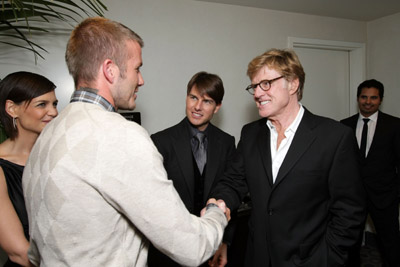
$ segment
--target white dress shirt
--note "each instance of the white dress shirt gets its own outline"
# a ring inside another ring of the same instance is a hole
[[[283,161],[288,151],[293,140],[293,138],[304,114],[304,110],[303,106],[299,102],[300,108],[297,115],[295,119],[285,131],[285,138],[281,142],[277,149],[277,144],[278,134],[275,127],[270,120],[267,120],[267,125],[270,130],[270,142],[271,152],[272,168],[273,182],[275,183],[276,178]]]
[[[366,144],[366,155],[364,156],[367,156],[371,145],[376,127],[378,116],[378,111],[368,117],[365,117],[360,114],[358,120],[356,130],[356,137],[358,142],[358,146],[360,147],[361,141],[362,132],[364,124],[364,123],[363,119],[366,118],[370,119],[368,123],[367,143]]]

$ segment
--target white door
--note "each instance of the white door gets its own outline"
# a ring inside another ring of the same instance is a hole
[[[349,96],[350,89],[349,86],[349,51],[326,50],[311,48],[295,48],[294,49],[298,56],[306,74],[302,103],[312,113],[328,117],[339,120],[349,116],[349,105],[350,101]]]
[[[288,47],[294,49],[302,64],[306,75],[303,97],[301,102],[308,110],[315,114],[339,120],[348,117],[357,112],[356,95],[356,88],[365,78],[365,44],[311,39],[289,37]]]

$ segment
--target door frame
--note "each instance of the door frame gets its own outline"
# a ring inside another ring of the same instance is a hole
[[[365,43],[347,42],[329,40],[313,39],[308,38],[288,37],[288,48],[293,49],[297,47],[302,48],[308,48],[324,50],[330,50],[347,51],[349,54],[349,103],[348,103],[350,115],[358,112],[357,103],[356,89],[361,82],[365,80],[366,72],[366,47]]]

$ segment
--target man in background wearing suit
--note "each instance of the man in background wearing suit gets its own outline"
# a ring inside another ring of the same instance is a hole
[[[198,215],[209,197],[210,191],[222,175],[232,158],[235,151],[235,142],[234,137],[222,131],[210,123],[213,116],[221,107],[224,94],[223,82],[217,75],[204,72],[199,72],[192,77],[187,86],[186,107],[186,117],[176,125],[154,134],[151,138],[164,159],[164,166],[170,179],[190,213]],[[149,267],[168,266],[181,266],[150,246],[148,258]],[[225,233],[224,241],[214,257],[214,264],[219,262],[217,266],[225,266],[227,258],[227,244],[232,240],[232,230],[227,229]],[[203,265],[208,266],[207,262]]]
[[[212,193],[213,197],[218,196],[225,201],[228,207],[233,210],[237,208],[246,192],[250,192],[252,207],[249,223],[249,233],[247,245],[245,266],[257,267],[330,266],[345,266],[349,248],[354,245],[360,233],[365,215],[365,194],[359,174],[357,163],[357,151],[352,131],[334,120],[314,115],[301,105],[305,74],[297,56],[293,51],[273,49],[255,58],[249,63],[247,73],[252,83],[245,89],[254,97],[261,119],[244,126],[233,162]]]
[[[376,80],[372,79],[363,82],[358,86],[357,93],[357,98],[359,109],[359,113],[341,121],[344,124],[351,127],[356,135],[360,151],[361,174],[367,194],[367,210],[371,217],[374,224],[378,239],[378,243],[384,260],[385,267],[400,267],[399,207],[400,155],[400,119],[379,111],[379,107],[383,99],[384,91],[384,87],[382,83]],[[353,266],[359,266],[359,254],[360,242],[357,255],[355,256],[356,264]]]

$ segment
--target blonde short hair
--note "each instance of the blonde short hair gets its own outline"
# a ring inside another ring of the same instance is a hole
[[[260,69],[266,66],[277,71],[288,80],[291,81],[295,79],[299,79],[299,85],[297,93],[298,98],[299,102],[302,98],[305,79],[305,74],[302,66],[297,55],[293,50],[289,50],[285,49],[284,50],[276,49],[270,49],[261,55],[254,58],[248,65],[247,74],[251,80]]]

